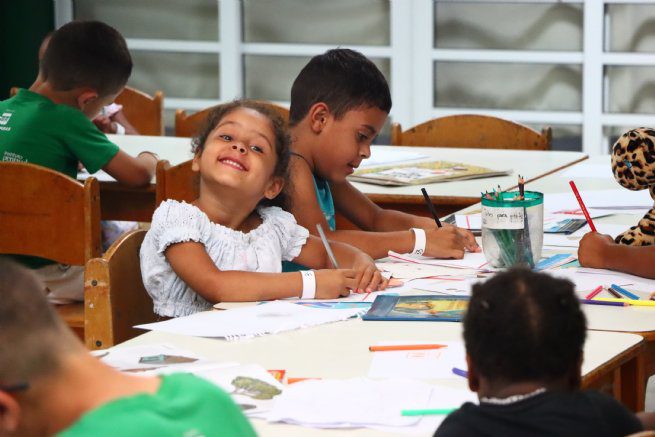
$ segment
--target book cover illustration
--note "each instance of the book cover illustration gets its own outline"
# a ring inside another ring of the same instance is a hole
[[[353,181],[369,183],[381,185],[398,186],[421,184],[487,177],[505,175],[509,174],[512,170],[504,170],[500,171],[468,164],[445,161],[431,161],[419,163],[412,163],[401,165],[359,169],[348,178]]]
[[[465,313],[469,301],[468,297],[439,296],[429,295],[407,296],[387,295],[381,295],[376,297],[369,311],[361,317],[365,320],[390,320],[413,321],[460,321]]]

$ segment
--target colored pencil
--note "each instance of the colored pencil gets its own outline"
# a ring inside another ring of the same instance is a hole
[[[600,285],[590,293],[584,298],[588,300],[593,298],[603,290],[603,286],[601,285]]]
[[[339,266],[337,261],[332,251],[328,241],[324,232],[320,224],[321,223],[317,223],[316,226],[318,232],[327,253],[329,258],[335,269],[339,269]]]
[[[393,351],[416,350],[425,350],[438,349],[442,348],[447,347],[446,345],[434,344],[419,344],[417,345],[397,345],[375,346],[369,346],[369,351],[375,352],[384,351]]]
[[[629,299],[621,298],[623,299],[607,298],[596,298],[595,300],[610,302],[621,302],[629,304],[631,306],[640,306],[655,307],[655,301],[647,300],[637,300]]]
[[[580,299],[580,303],[585,304],[597,305],[614,306],[628,306],[628,304],[621,302],[608,301],[600,300],[584,299]]]
[[[586,207],[584,203],[574,182],[575,181],[569,181],[569,183],[585,217],[590,227],[592,232],[597,232],[596,227],[595,227]]]
[[[438,227],[441,229],[442,225],[438,216],[435,208],[425,188],[421,188],[422,193],[426,204]]]
[[[465,370],[454,367],[453,366],[452,371],[455,375],[461,376],[467,378],[468,376],[468,372]]]
[[[615,298],[622,298],[622,295],[612,288],[610,287],[606,290]]]
[[[451,413],[457,409],[451,408],[449,409],[428,409],[406,410],[402,410],[401,413],[402,416],[411,416],[434,415],[447,415]]]
[[[630,299],[637,300],[639,300],[639,296],[636,295],[632,293],[618,285],[612,283],[610,288],[611,288],[618,292],[624,296]]]

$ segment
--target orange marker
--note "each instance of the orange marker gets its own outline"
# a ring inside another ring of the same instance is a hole
[[[420,344],[418,345],[398,345],[376,346],[369,346],[369,351],[375,352],[382,351],[393,351],[416,350],[425,350],[438,349],[442,348],[447,347],[446,345],[434,344]]]

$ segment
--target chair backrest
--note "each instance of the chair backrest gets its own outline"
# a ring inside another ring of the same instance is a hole
[[[445,147],[476,148],[538,150],[549,150],[551,145],[552,132],[550,127],[543,128],[541,133],[517,123],[495,117],[480,115],[467,114],[448,116],[434,119],[418,125],[403,132],[399,123],[393,123],[392,127],[391,140],[391,145]]]
[[[195,135],[200,128],[210,112],[216,107],[207,108],[193,114],[187,115],[186,111],[180,109],[176,110],[175,119],[175,136],[182,137],[191,137]],[[289,109],[279,105],[277,105],[267,101],[256,101],[275,111],[287,124],[289,119]]]
[[[124,234],[112,245],[102,258],[93,258],[87,263],[85,271],[85,343],[89,349],[97,349],[109,347],[139,335],[143,331],[133,328],[134,325],[156,321],[158,316],[153,312],[153,303],[143,285],[141,274],[139,253],[146,231],[141,228]]]
[[[172,199],[189,203],[197,199],[199,195],[199,187],[198,174],[192,171],[192,159],[172,167],[167,160],[162,160],[157,163],[156,172],[156,201],[155,205],[158,206],[163,201],[167,199]]]
[[[137,130],[142,135],[150,135],[159,136],[164,135],[163,110],[163,94],[160,90],[155,93],[154,97],[136,89],[126,86],[122,92],[115,98],[115,103],[122,105],[124,114],[128,120]]]
[[[0,162],[0,253],[38,256],[71,265],[83,265],[90,259],[101,255],[100,206],[98,181],[91,176],[83,184],[63,174],[47,168],[27,163]]]

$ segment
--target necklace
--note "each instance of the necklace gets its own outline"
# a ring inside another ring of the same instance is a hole
[[[545,392],[547,388],[541,387],[531,392],[524,394],[513,395],[505,398],[486,397],[480,398],[480,403],[485,403],[497,405],[507,405],[515,403],[538,395]]]
[[[307,159],[302,155],[298,153],[294,152],[290,152],[290,155],[298,157],[302,159],[308,166],[312,172],[313,174],[313,168],[312,166]]]

